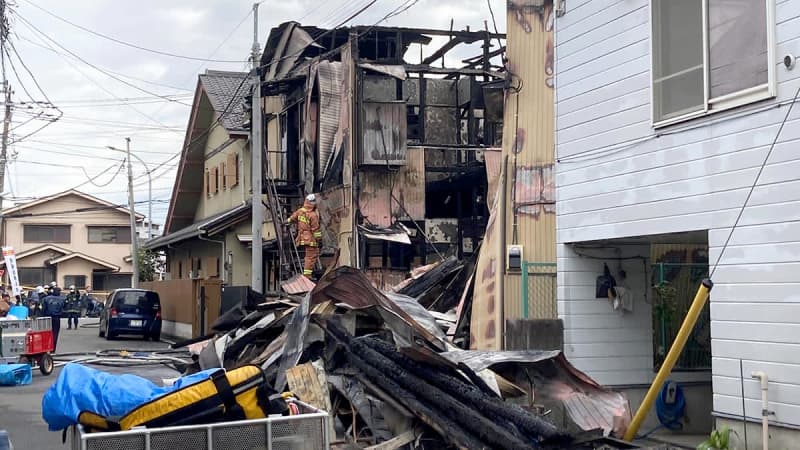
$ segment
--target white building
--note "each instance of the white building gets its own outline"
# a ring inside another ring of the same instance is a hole
[[[635,410],[708,267],[713,267],[741,211],[742,215],[712,278],[715,284],[707,308],[672,379],[683,383],[692,422],[686,428],[699,431],[726,424],[742,433],[743,402],[748,422],[749,449],[760,446],[761,394],[752,371],[765,371],[769,377],[771,448],[797,448],[800,425],[800,174],[800,107],[795,106],[778,137],[778,133],[800,85],[800,68],[793,66],[794,54],[800,54],[800,0],[567,0],[565,14],[555,20],[558,286],[559,315],[564,319],[566,357],[599,382],[627,390]],[[596,280],[605,265],[631,296],[632,306],[617,311],[608,300],[596,298]],[[743,206],[777,135],[778,140],[744,210]],[[663,281],[677,290],[659,295],[653,287]],[[653,414],[641,433],[654,423]]]
[[[150,238],[150,225],[149,218],[145,218],[142,222],[138,223],[136,228],[138,236],[140,240],[146,240]],[[161,225],[153,222],[152,227],[152,238],[155,238],[161,236]]]

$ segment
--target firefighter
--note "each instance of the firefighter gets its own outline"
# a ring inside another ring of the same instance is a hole
[[[66,297],[64,311],[67,316],[68,329],[71,330],[74,323],[74,328],[78,330],[78,319],[80,314],[81,306],[80,294],[76,289],[74,285],[69,286],[69,292]]]
[[[306,196],[304,205],[293,213],[287,220],[287,226],[297,221],[297,229],[296,244],[300,247],[304,247],[304,269],[303,273],[307,278],[311,279],[320,252],[319,249],[322,237],[319,214],[316,209],[316,198],[313,193]]]

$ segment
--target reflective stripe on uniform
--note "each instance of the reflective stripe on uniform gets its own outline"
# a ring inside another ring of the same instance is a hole
[[[321,231],[317,231],[313,233],[315,238],[321,238],[322,236],[322,235]]]
[[[303,274],[306,275],[311,275],[313,274],[313,270],[309,269],[304,269]]]
[[[309,224],[309,220],[305,215],[301,215],[298,217],[298,221],[307,224]]]

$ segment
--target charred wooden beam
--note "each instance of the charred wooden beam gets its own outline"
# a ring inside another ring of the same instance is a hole
[[[448,52],[458,45],[462,43],[472,43],[478,40],[468,40],[464,38],[458,37],[454,37],[433,53],[422,61],[422,64],[429,65],[445,55]]]
[[[502,73],[498,72],[467,68],[438,68],[427,65],[419,64],[405,64],[404,67],[406,71],[410,73],[431,74],[442,74],[446,75],[453,74],[457,74],[475,76],[481,76],[486,75],[492,77],[501,79],[506,76]]]
[[[474,39],[475,41],[483,39],[488,34],[484,31],[454,31],[439,29],[410,28],[398,27],[367,27],[372,30],[382,32],[397,32],[436,36],[447,36],[460,37]],[[489,36],[493,39],[497,38],[504,39],[506,38],[506,34],[502,33],[489,33]]]

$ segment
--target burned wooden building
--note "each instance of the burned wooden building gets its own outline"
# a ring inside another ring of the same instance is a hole
[[[326,29],[289,22],[272,29],[265,47],[260,70],[265,138],[264,197],[269,209],[266,217],[278,225],[291,208],[299,206],[305,193],[316,193],[323,221],[324,262],[363,268],[378,287],[391,286],[406,277],[410,269],[439,260],[448,255],[465,258],[476,253],[487,227],[489,186],[486,166],[498,167],[506,77],[503,61],[506,36],[485,31],[435,30],[370,26]],[[268,289],[292,272],[292,256],[280,238],[286,232],[276,225],[272,252],[265,253]]]

